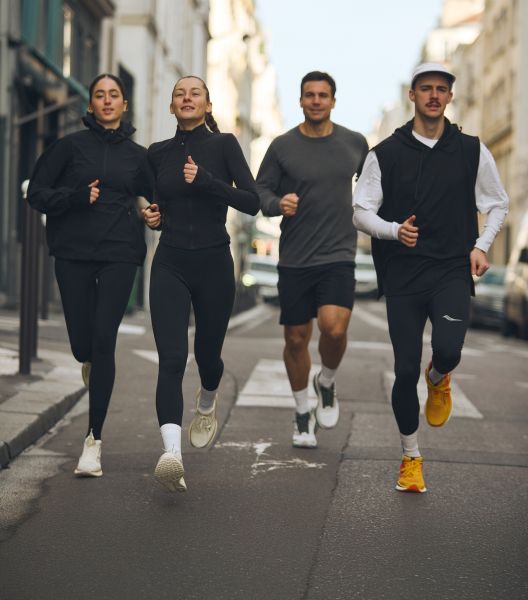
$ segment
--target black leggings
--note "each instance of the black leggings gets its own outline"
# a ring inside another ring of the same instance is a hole
[[[135,264],[94,261],[76,261],[57,258],[55,262],[55,272],[61,296],[70,343],[73,355],[80,362],[92,362],[89,386],[89,431],[93,430],[94,437],[99,440],[111,397],[115,376],[115,350],[118,328],[124,314],[132,289],[137,268]]]
[[[195,332],[194,351],[202,386],[209,391],[217,389],[223,373],[221,352],[234,301],[235,287],[232,257],[228,246],[191,250],[178,249],[164,244],[159,244],[153,259],[150,282],[150,308],[154,335],[159,356],[159,369],[156,396],[157,415],[160,426],[167,423],[182,424],[183,408],[182,382],[188,355],[188,329],[191,301],[194,310],[195,322]]]
[[[433,366],[441,373],[449,373],[460,363],[462,349],[469,322],[470,296],[470,285],[468,281],[456,278],[435,291],[417,294],[387,297],[386,302],[389,330],[394,352],[395,364],[395,380],[392,392],[392,406],[400,432],[405,435],[410,435],[418,429],[419,419],[419,402],[417,392],[417,385],[420,375],[423,332],[428,317],[432,323],[432,336]]]

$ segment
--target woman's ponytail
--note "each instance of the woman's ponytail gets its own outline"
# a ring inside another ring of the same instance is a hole
[[[212,114],[212,112],[206,112],[205,117],[205,123],[208,128],[214,133],[220,133],[220,131],[217,123]]]

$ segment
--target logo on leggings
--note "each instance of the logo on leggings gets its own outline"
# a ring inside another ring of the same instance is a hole
[[[461,319],[454,318],[446,314],[441,317],[449,321],[454,322],[460,322],[463,320]]]

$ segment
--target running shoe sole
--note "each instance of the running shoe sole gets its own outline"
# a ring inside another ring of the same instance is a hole
[[[166,456],[162,455],[159,460],[156,466],[154,475],[156,480],[167,489],[172,492],[178,491],[182,492],[187,490],[185,482],[183,479],[184,471],[183,465],[180,460],[173,456]]]

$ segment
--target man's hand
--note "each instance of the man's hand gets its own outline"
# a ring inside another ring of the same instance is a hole
[[[90,194],[89,203],[92,204],[96,202],[100,193],[100,189],[97,186],[99,185],[100,181],[99,179],[96,179],[87,186],[90,188]]]
[[[184,178],[186,183],[191,184],[194,180],[196,176],[198,169],[198,165],[193,161],[192,156],[189,155],[186,163],[183,170],[184,174]]]
[[[477,248],[473,248],[470,254],[471,274],[479,277],[483,275],[489,268],[489,263],[485,252]]]
[[[279,206],[280,211],[283,216],[288,217],[293,216],[296,214],[298,206],[299,198],[296,193],[290,193],[285,195],[280,199]]]
[[[398,240],[403,244],[408,247],[415,247],[419,236],[418,233],[418,227],[414,226],[414,222],[417,216],[412,215],[399,227],[398,234]]]
[[[161,215],[159,211],[159,208],[157,204],[151,204],[146,208],[142,210],[143,218],[148,227],[152,229],[156,229],[160,225],[161,219]]]

